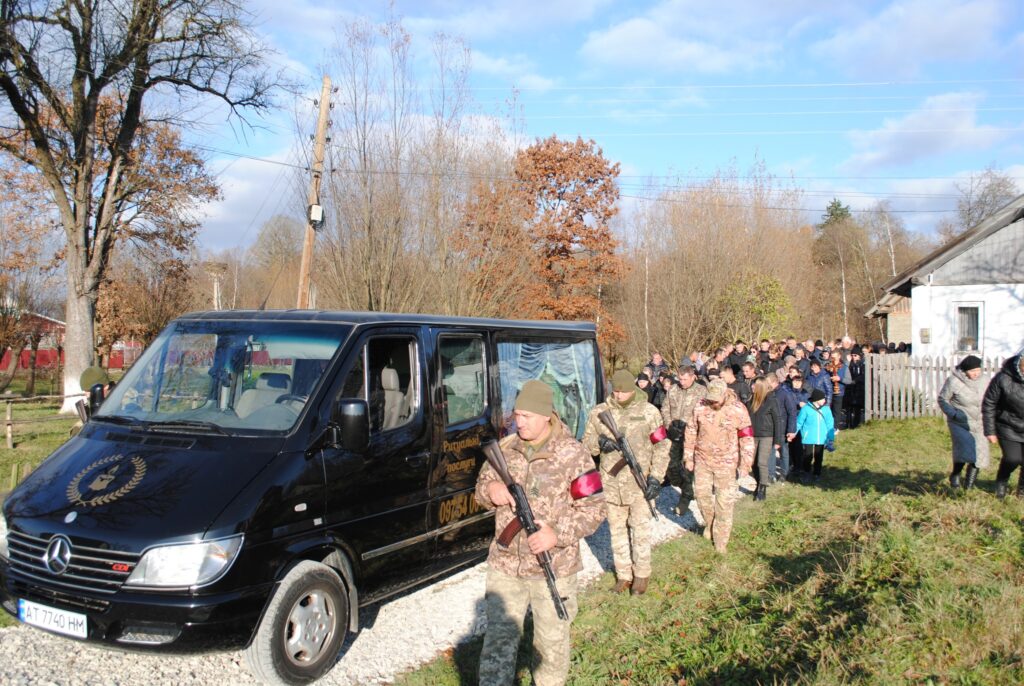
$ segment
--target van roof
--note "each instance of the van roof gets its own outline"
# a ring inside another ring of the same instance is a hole
[[[593,322],[536,320],[511,320],[487,318],[456,317],[439,315],[374,312],[358,312],[291,309],[287,310],[228,310],[191,312],[178,317],[178,321],[196,320],[219,321],[246,320],[293,322],[319,322],[342,323],[357,326],[371,324],[456,325],[496,328],[520,328],[587,333],[597,333]]]

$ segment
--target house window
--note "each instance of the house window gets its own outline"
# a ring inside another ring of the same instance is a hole
[[[959,305],[957,309],[957,352],[977,352],[980,348],[980,307],[976,305]]]

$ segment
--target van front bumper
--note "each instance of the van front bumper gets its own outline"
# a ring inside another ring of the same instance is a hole
[[[86,615],[87,621],[87,641],[125,649],[182,653],[241,649],[249,644],[273,587],[273,583],[218,593],[198,595],[185,593],[145,593],[123,589],[113,594],[72,594],[37,580],[23,577],[0,560],[0,605],[11,615],[18,617],[18,600],[23,599],[50,607]]]

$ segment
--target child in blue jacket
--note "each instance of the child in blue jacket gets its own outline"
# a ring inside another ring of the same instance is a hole
[[[825,445],[834,439],[835,424],[831,410],[826,403],[825,393],[820,388],[816,388],[811,391],[808,402],[801,408],[797,417],[796,430],[800,434],[803,447],[803,471],[809,471],[813,465],[813,477],[816,482],[821,476]]]

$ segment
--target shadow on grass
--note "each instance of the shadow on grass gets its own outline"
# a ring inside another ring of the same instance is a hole
[[[480,658],[484,640],[484,636],[479,636],[461,643],[450,651],[448,656],[458,676],[458,683],[462,686],[476,686],[479,682]],[[528,612],[523,627],[523,631],[517,648],[516,659],[515,678],[512,683],[519,684],[524,677],[528,677],[531,669],[533,652],[532,644],[533,640],[533,627],[532,614]],[[480,616],[486,616],[486,600],[482,597],[476,604],[476,613]]]

